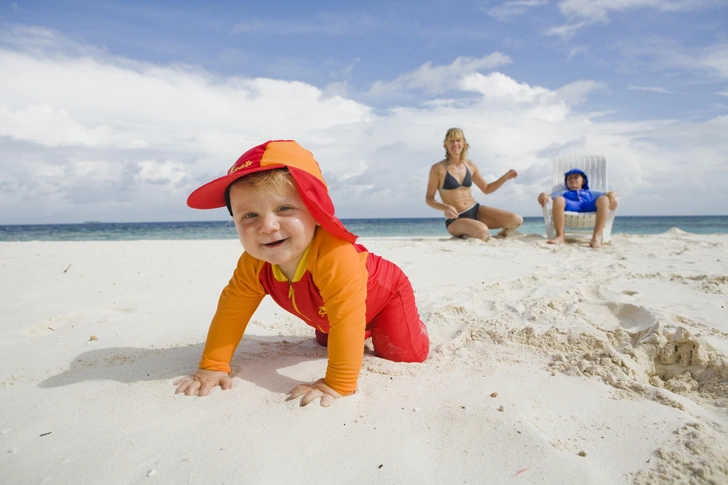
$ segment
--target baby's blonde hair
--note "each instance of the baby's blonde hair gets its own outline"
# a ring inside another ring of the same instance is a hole
[[[252,173],[237,180],[228,186],[225,195],[226,205],[231,216],[233,215],[229,196],[231,188],[235,185],[242,185],[256,189],[264,189],[273,194],[279,196],[283,196],[291,189],[298,191],[287,168],[282,168]]]
[[[287,168],[276,169],[252,173],[241,178],[230,185],[243,185],[257,189],[264,189],[276,195],[283,195],[291,189],[297,190],[290,174]]]
[[[465,137],[462,129],[458,128],[451,128],[447,130],[443,143],[444,148],[445,147],[445,143],[449,140],[456,138],[462,138],[464,145],[463,149],[460,156],[460,161],[463,161],[467,159],[467,154],[469,147],[469,145]],[[446,148],[445,156],[448,161],[453,161],[455,160],[450,160],[450,156]]]

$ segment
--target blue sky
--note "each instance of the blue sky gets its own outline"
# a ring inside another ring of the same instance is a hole
[[[513,0],[509,1],[315,2],[113,2],[105,1],[3,2],[0,12],[0,224],[107,221],[225,220],[226,211],[195,211],[185,206],[186,197],[194,188],[223,173],[247,148],[269,139],[295,139],[313,152],[327,177],[339,217],[440,217],[423,202],[429,167],[443,157],[442,139],[448,127],[462,127],[471,146],[470,156],[490,181],[514,167],[520,175],[492,195],[475,194],[480,203],[538,216],[537,193],[549,189],[551,160],[557,155],[602,154],[608,158],[610,185],[621,197],[620,212],[626,215],[728,214],[728,144],[728,0]]]

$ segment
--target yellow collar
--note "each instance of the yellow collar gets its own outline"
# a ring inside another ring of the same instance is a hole
[[[297,266],[292,282],[298,282],[303,276],[306,270],[307,266],[308,255],[311,248],[313,241],[313,237],[311,242],[303,254]],[[277,265],[271,265],[274,278],[280,282],[288,282],[288,280]]]

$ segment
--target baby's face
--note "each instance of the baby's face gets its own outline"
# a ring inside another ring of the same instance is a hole
[[[302,256],[312,239],[316,228],[316,222],[302,200],[297,190],[289,187],[282,195],[276,195],[262,187],[254,188],[244,184],[236,184],[230,188],[230,199],[233,216],[240,240],[246,252],[256,258],[279,266],[285,274],[289,269],[293,274]]]
[[[577,190],[582,188],[583,184],[583,177],[579,174],[573,174],[566,177],[567,188],[570,190]]]

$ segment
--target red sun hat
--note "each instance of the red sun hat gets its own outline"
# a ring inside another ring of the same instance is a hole
[[[352,243],[356,241],[357,236],[348,231],[338,218],[334,216],[335,209],[319,166],[310,151],[306,150],[293,140],[271,140],[252,148],[239,157],[225,175],[198,188],[188,196],[187,206],[197,209],[213,209],[227,206],[226,193],[229,186],[238,179],[252,173],[282,168],[287,168],[292,177],[304,203],[318,224],[328,232]]]

